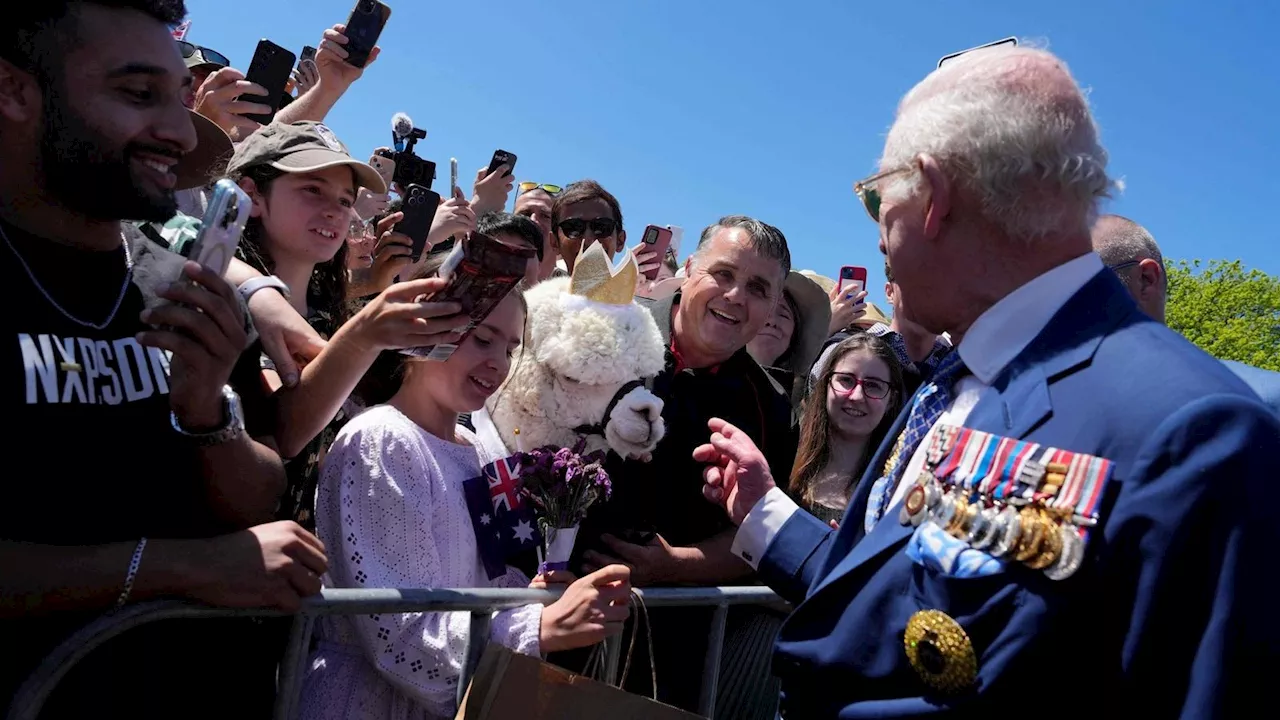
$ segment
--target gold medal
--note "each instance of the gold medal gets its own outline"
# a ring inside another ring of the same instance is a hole
[[[953,693],[972,687],[977,675],[977,658],[971,642],[965,630],[952,618],[939,610],[924,610],[916,613],[909,619],[904,636],[904,648],[910,664],[927,686],[941,693]]]
[[[1054,564],[1064,548],[1064,540],[1062,535],[1059,531],[1059,526],[1047,516],[1041,513],[1040,522],[1045,531],[1039,554],[1027,562],[1028,567],[1038,570],[1044,569]]]
[[[907,493],[900,516],[900,520],[903,525],[913,524],[918,525],[926,508],[926,493],[924,487],[920,484],[916,484]]]
[[[1040,513],[1032,506],[1026,506],[1021,510],[1019,515],[1023,532],[1014,554],[1016,560],[1020,562],[1026,562],[1032,559],[1039,553],[1045,532]]]

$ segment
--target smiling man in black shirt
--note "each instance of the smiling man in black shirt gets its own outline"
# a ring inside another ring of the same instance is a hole
[[[7,415],[8,462],[0,516],[0,695],[8,698],[43,656],[79,625],[116,606],[153,597],[181,597],[219,605],[296,607],[301,596],[316,593],[326,562],[320,542],[293,523],[269,523],[283,487],[283,467],[257,417],[271,417],[256,369],[256,352],[245,352],[250,332],[242,303],[226,281],[148,241],[124,220],[163,221],[173,214],[176,167],[196,145],[196,134],[181,98],[191,79],[167,27],[186,14],[181,0],[50,1],[18,4],[0,28],[0,239],[0,402]],[[250,717],[268,713],[273,686],[272,655],[261,628],[247,621],[173,621],[126,633],[93,654],[69,675],[46,707],[45,716]]]

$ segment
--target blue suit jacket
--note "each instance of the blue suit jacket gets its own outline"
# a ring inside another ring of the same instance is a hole
[[[1225,365],[1244,381],[1272,410],[1275,414],[1280,415],[1280,373],[1270,371],[1233,361],[1224,361]]]
[[[839,532],[799,511],[785,523],[761,560],[760,575],[771,587],[798,605],[780,633],[773,666],[784,687],[784,714],[792,718],[908,717],[922,715],[1042,717],[1141,710],[1143,717],[1223,717],[1271,697],[1270,687],[1252,683],[1265,667],[1280,668],[1280,622],[1275,620],[1276,563],[1280,549],[1280,495],[1276,491],[1280,458],[1280,424],[1231,371],[1137,309],[1113,274],[1104,270],[1087,283],[995,382],[965,422],[967,427],[1109,458],[1116,464],[1081,571],[1059,583],[1014,562],[1001,574],[974,578],[945,577],[912,562],[904,550],[913,529],[900,525],[896,507],[867,535],[861,529],[872,477],[861,479]],[[941,609],[965,627],[979,660],[976,690],[959,697],[932,697],[904,656],[903,637],[908,618],[922,609]],[[880,468],[905,412],[869,467]]]

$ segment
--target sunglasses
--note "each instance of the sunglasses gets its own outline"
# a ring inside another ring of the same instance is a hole
[[[539,188],[551,196],[555,196],[562,192],[563,188],[561,186],[550,184],[542,184],[535,182],[527,182],[521,182],[518,186],[518,194],[523,194]]]
[[[571,239],[581,239],[589,228],[594,239],[600,239],[613,235],[618,225],[614,219],[605,217],[588,220],[574,218],[561,221],[558,225],[558,229],[567,237]]]
[[[231,66],[231,62],[223,55],[215,51],[195,45],[189,42],[179,40],[177,42],[184,60],[197,57],[207,62],[215,64],[219,64],[225,67]]]
[[[852,394],[857,387],[861,386],[866,397],[872,399],[883,399],[888,396],[890,389],[889,383],[875,378],[859,378],[855,375],[844,373],[836,373],[831,376],[830,385],[837,394],[847,396]]]
[[[852,188],[863,204],[864,208],[873,221],[878,223],[882,199],[879,190],[873,184],[883,179],[912,170],[914,166],[909,165],[879,173],[863,180],[856,182]]]
[[[1107,267],[1114,272],[1118,273],[1123,270],[1141,263],[1141,260],[1133,260],[1124,262],[1113,265],[1108,265]]]

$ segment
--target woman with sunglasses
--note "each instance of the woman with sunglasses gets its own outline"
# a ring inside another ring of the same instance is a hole
[[[797,503],[822,520],[839,523],[855,483],[862,475],[900,410],[903,402],[901,365],[890,345],[880,337],[858,333],[841,342],[831,353],[813,393],[807,400],[801,421],[800,441],[790,480],[790,493]]]
[[[572,272],[579,251],[595,242],[599,242],[612,258],[624,247],[626,237],[620,206],[617,199],[594,180],[582,180],[569,185],[556,198],[552,208],[553,241],[559,244],[561,258],[564,262],[567,271]]]

